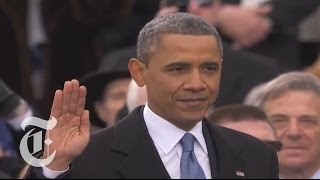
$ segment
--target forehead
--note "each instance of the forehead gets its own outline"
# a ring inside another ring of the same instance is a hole
[[[299,116],[302,115],[315,115],[320,114],[320,97],[316,94],[314,92],[308,91],[295,90],[291,90],[286,92],[277,97],[267,99],[264,105],[264,108],[266,112],[270,115],[270,113],[275,113],[293,115]]]
[[[192,35],[174,34],[165,34],[161,36],[160,35],[159,41],[160,39],[159,44],[164,47],[170,46],[187,47],[193,46],[195,43],[199,48],[203,48],[206,46],[204,45],[218,46],[215,36],[211,35]],[[186,41],[190,43],[185,43]],[[198,43],[201,42],[203,43]]]
[[[166,34],[161,36],[158,42],[157,48],[151,57],[152,60],[154,58],[152,57],[164,59],[169,58],[197,58],[195,57],[202,58],[206,58],[220,60],[221,58],[219,49],[217,41],[213,35],[186,35],[170,34]]]
[[[130,78],[118,78],[120,79],[116,79],[105,85],[105,87],[103,93],[106,94],[112,91],[123,91],[124,88],[127,89],[130,81],[132,79]]]
[[[255,120],[247,119],[249,120],[245,120],[237,122],[232,122],[228,121],[224,123],[223,122],[223,126],[229,128],[246,133],[261,139],[264,139],[273,140],[275,137],[273,130],[270,125],[267,122],[259,120]]]

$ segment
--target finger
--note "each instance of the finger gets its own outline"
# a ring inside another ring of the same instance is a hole
[[[90,123],[89,116],[89,112],[88,110],[84,110],[82,114],[80,119],[81,123],[80,128],[80,132],[84,133],[84,135],[89,136],[90,132]]]
[[[55,117],[59,117],[61,115],[62,109],[62,104],[63,92],[61,90],[57,90],[55,93],[55,94],[51,110],[51,116]]]
[[[261,15],[265,15],[271,12],[272,8],[272,6],[270,5],[264,5],[264,6],[257,8],[257,13]]]
[[[71,114],[75,114],[76,109],[78,101],[79,93],[79,82],[77,80],[73,80],[71,81],[72,85],[72,93],[70,101],[70,105],[68,111]]]
[[[72,83],[70,81],[66,81],[68,82],[65,82],[63,92],[62,107],[62,114],[63,114],[67,113],[70,105],[70,103],[72,92]]]
[[[85,108],[86,96],[87,91],[85,87],[83,86],[82,85],[79,89],[79,94],[77,106],[75,111],[75,115],[80,117],[82,115]]]

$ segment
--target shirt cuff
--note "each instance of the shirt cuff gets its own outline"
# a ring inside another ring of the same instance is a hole
[[[68,171],[69,170],[69,166],[66,170],[60,171],[55,171],[51,170],[48,168],[44,166],[42,168],[43,172],[42,170],[44,176],[49,179],[54,179],[58,177],[60,175]]]

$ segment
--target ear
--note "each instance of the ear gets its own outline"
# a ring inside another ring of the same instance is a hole
[[[99,101],[95,101],[94,104],[94,109],[98,117],[102,120],[103,118],[102,114],[104,113],[102,113],[103,109],[101,102],[98,100]]]
[[[128,66],[131,76],[136,83],[139,87],[143,87],[145,85],[144,72],[146,69],[146,65],[137,59],[135,58],[131,58],[133,59],[130,59]]]

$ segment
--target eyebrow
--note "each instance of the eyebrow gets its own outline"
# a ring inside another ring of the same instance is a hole
[[[182,67],[187,67],[191,65],[188,63],[178,62],[174,62],[176,63],[172,63],[164,66],[164,68],[167,68],[165,69],[173,67],[179,67],[177,66]]]
[[[298,119],[305,118],[312,118],[316,119],[320,118],[319,116],[315,115],[302,115],[298,117]],[[285,115],[281,114],[274,114],[276,115],[271,115],[270,118],[285,118],[289,119],[289,117]]]
[[[205,62],[200,65],[202,66],[214,66],[219,68],[220,66],[221,65],[217,62]]]
[[[303,115],[298,118],[315,118],[316,119],[320,117],[316,115]]]
[[[186,67],[190,66],[190,63],[180,62],[175,62],[164,66],[164,68],[168,69],[166,68],[168,68],[180,66],[178,67]],[[217,62],[205,62],[200,65],[202,66],[213,66],[220,67],[220,64]]]
[[[278,118],[276,117],[281,118],[289,118],[285,115],[281,114],[273,114],[275,115],[271,115],[270,118]]]

